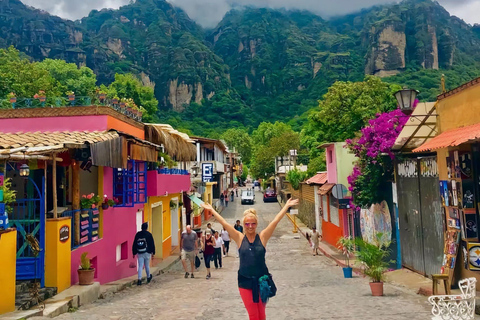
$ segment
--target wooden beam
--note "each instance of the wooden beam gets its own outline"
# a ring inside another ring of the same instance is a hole
[[[56,219],[58,218],[57,207],[57,168],[56,159],[56,155],[54,152],[53,156],[52,171],[52,180],[53,200],[53,218]]]
[[[48,163],[45,159],[44,164],[44,197],[45,215],[46,215],[48,211],[47,210],[47,173]]]
[[[79,175],[80,171],[79,164],[77,160],[72,160],[72,206],[73,210],[80,210],[80,177]],[[74,237],[75,244],[80,244],[80,212],[76,211],[74,214],[74,228],[75,232]]]

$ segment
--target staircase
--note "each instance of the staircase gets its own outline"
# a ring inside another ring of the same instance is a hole
[[[37,305],[36,299],[32,298],[32,291],[35,285],[34,280],[30,280],[26,281],[17,281],[16,286],[15,308],[18,310],[27,310]],[[47,299],[48,299],[57,294],[57,288],[46,287],[39,289],[38,298],[40,304]]]

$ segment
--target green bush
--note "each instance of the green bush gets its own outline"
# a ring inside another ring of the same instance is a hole
[[[390,250],[386,249],[389,247],[390,243],[381,243],[380,240],[382,238],[382,234],[380,232],[377,236],[377,240],[375,244],[368,243],[361,238],[357,238],[355,241],[355,245],[359,248],[357,249],[356,256],[358,260],[364,267],[364,274],[371,278],[372,282],[381,282],[384,278],[384,274],[387,269],[389,265],[392,261],[387,260],[390,254]]]
[[[300,183],[304,181],[307,177],[307,173],[305,172],[303,172],[297,169],[294,169],[287,172],[286,178],[290,183],[294,189],[295,190],[299,190],[300,186]]]

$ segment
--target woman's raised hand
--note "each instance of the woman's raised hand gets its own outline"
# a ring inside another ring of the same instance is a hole
[[[291,198],[289,199],[288,199],[285,206],[288,208],[292,207],[296,205],[298,205],[299,201],[299,199],[295,199],[295,200]]]
[[[201,204],[201,207],[205,208],[204,209],[213,211],[214,210],[212,206],[208,203],[205,202]]]

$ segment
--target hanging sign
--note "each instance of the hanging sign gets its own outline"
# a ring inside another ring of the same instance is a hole
[[[4,185],[4,174],[2,173],[0,173],[0,187],[3,187]]]
[[[67,242],[70,237],[70,227],[67,225],[63,225],[59,230],[59,238],[60,242],[64,243]]]
[[[205,182],[209,182],[213,181],[213,163],[203,163],[202,166],[202,181]]]

